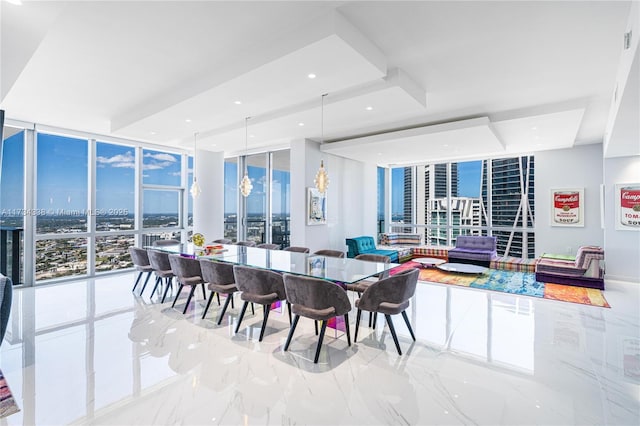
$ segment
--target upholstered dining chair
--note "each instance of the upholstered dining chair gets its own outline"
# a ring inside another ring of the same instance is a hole
[[[208,287],[211,292],[201,319],[204,319],[215,294],[218,299],[218,304],[220,304],[220,294],[226,294],[226,300],[220,313],[217,323],[219,326],[230,302],[233,309],[233,301],[234,293],[238,291],[235,281],[233,264],[213,261],[205,259],[200,259],[200,265],[204,281],[208,283]]]
[[[174,254],[170,254],[169,257],[171,268],[177,279],[180,285],[172,305],[172,309],[174,307],[184,286],[190,286],[191,288],[183,312],[185,314],[195,290],[199,283],[202,287],[203,298],[206,299],[206,295],[205,288],[199,261],[197,259]]]
[[[280,245],[276,244],[266,243],[261,243],[263,244],[259,244],[255,247],[266,249],[273,250],[278,250],[280,249]]]
[[[139,271],[137,278],[133,287],[132,292],[134,291],[140,281],[141,278],[144,273],[148,273],[142,287],[141,295],[148,282],[153,271],[153,269],[150,264],[148,255],[146,250],[131,246],[133,247],[129,247],[129,252],[136,271]]]
[[[323,256],[339,258],[344,258],[346,254],[342,251],[329,249],[323,249],[315,252],[314,255],[319,255]]]
[[[285,251],[287,251],[303,253],[309,253],[310,251],[310,249],[305,247],[291,246],[283,248],[282,250]]]
[[[234,273],[236,285],[241,292],[240,296],[244,303],[239,316],[235,332],[238,333],[243,318],[247,307],[249,303],[257,303],[263,306],[264,314],[259,340],[262,341],[270,311],[270,305],[275,302],[286,300],[286,295],[282,275],[274,271],[246,266],[240,265],[234,265]],[[291,323],[291,307],[288,302],[289,322]]]
[[[357,314],[354,341],[356,343],[358,333],[360,318],[362,310],[365,310],[374,313],[380,312],[384,314],[395,344],[398,354],[403,355],[401,350],[391,316],[397,314],[401,313],[413,340],[416,341],[415,336],[409,321],[406,311],[410,304],[409,300],[414,295],[419,273],[418,269],[413,268],[380,280],[372,284],[363,292],[361,297],[356,300],[355,304],[358,309]]]
[[[376,275],[371,279],[362,280],[352,284],[346,284],[346,289],[352,291],[357,292],[359,296],[372,284],[380,279],[388,278],[389,274],[389,270],[385,269],[384,271]],[[355,259],[360,260],[387,264],[390,263],[390,259],[387,255],[367,254],[360,254],[355,257]]]
[[[348,313],[351,309],[351,304],[344,290],[336,284],[326,280],[289,274],[283,274],[284,285],[287,299],[291,305],[294,316],[284,349],[288,350],[300,316],[306,317],[316,321],[322,321],[321,329],[314,359],[314,363],[318,362],[320,352],[327,325],[329,319],[340,316],[344,316],[348,346],[351,346]]]
[[[151,265],[156,276],[156,282],[151,297],[152,297],[160,283],[164,280],[165,288],[161,302],[164,303],[169,287],[173,286],[172,282],[174,276],[169,260],[169,253],[158,251],[159,250],[148,249],[147,254]]]
[[[256,245],[257,244],[253,241],[239,241],[235,243],[236,245],[240,246],[255,247]]]
[[[161,247],[175,245],[179,245],[181,242],[177,240],[173,239],[161,239],[153,242],[152,245],[156,247]]]
[[[219,239],[213,240],[213,243],[222,244],[232,244],[232,240],[223,238],[221,239]]]

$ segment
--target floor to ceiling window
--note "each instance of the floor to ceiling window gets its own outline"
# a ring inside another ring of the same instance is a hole
[[[233,241],[237,241],[238,223],[238,158],[235,157],[225,159],[224,164],[224,238],[229,239]]]
[[[426,245],[445,246],[455,245],[457,235],[492,235],[497,237],[497,247],[499,255],[529,258],[535,257],[534,238],[534,156],[524,156],[511,158],[430,164],[426,165],[391,169],[392,181],[392,215],[393,223],[390,229],[395,232],[416,232],[422,234]]]
[[[271,195],[272,199],[271,206],[271,242],[280,246],[285,247],[290,245],[290,150],[282,150],[271,153]]]
[[[24,206],[24,148],[25,130],[5,127],[3,131],[3,138],[0,145],[0,238],[0,273],[11,278],[16,285],[24,282],[24,248],[23,244],[25,211]]]

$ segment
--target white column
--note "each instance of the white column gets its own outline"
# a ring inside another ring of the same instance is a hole
[[[196,177],[201,190],[199,197],[194,200],[193,207],[193,225],[194,232],[198,232],[204,235],[207,242],[224,237],[224,157],[223,152],[214,152],[203,150],[197,150],[197,156]]]

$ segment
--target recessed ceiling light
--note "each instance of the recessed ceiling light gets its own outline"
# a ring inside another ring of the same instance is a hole
[[[367,106],[365,109],[368,111],[372,111],[373,109],[373,107],[371,106]]]
[[[254,134],[250,134],[249,136],[250,138],[254,138],[256,136]]]
[[[446,144],[443,144],[443,147],[447,147],[450,145]]]
[[[190,119],[185,119],[185,122],[189,123],[193,120]]]
[[[156,135],[156,132],[154,131],[150,131],[151,136],[152,135]]]
[[[212,147],[216,147],[218,145],[216,144],[211,144]]]
[[[22,1],[20,0],[5,0],[9,3],[14,5],[18,5],[18,6],[22,5]]]
[[[236,100],[235,102],[234,100],[234,104],[239,105],[243,104],[242,103],[240,100]]]
[[[316,78],[316,74],[312,73],[309,73],[308,76],[309,79],[314,79]]]
[[[530,129],[534,130],[537,130],[537,126],[534,126]]]
[[[298,125],[302,127],[303,125],[304,127],[304,123],[303,122],[299,122]]]

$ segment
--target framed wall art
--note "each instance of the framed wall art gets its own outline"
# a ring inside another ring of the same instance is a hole
[[[631,183],[627,184],[615,184],[615,229],[619,230],[640,231],[640,183]]]
[[[326,196],[318,191],[316,188],[308,188],[307,199],[307,225],[321,225],[326,224],[327,213]]]
[[[584,188],[561,188],[551,190],[551,226],[580,227],[584,227]]]

